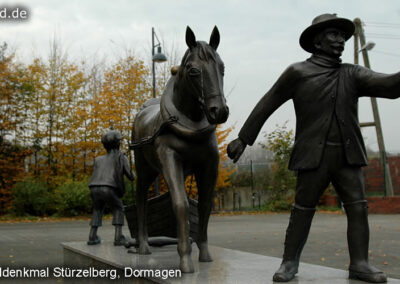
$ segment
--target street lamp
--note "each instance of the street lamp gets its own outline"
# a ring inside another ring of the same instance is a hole
[[[375,42],[368,41],[365,45],[363,45],[359,51],[360,52],[362,52],[364,50],[368,51],[372,50],[375,46]]]
[[[161,44],[154,30],[154,27],[152,27],[152,66],[153,86],[153,97],[156,98],[156,87],[155,68],[155,63],[161,63],[167,61],[167,60],[166,56],[162,53]],[[157,44],[155,46],[155,39],[157,40]],[[155,53],[155,49],[157,48],[157,53]]]
[[[152,27],[152,66],[153,86],[153,97],[156,98],[156,84],[155,67],[155,63],[161,63],[167,61],[166,57],[162,52],[161,48],[161,44],[154,30],[154,27]],[[159,194],[159,181],[158,176],[155,181],[155,195],[158,196]],[[157,40],[157,44],[155,46],[155,39]],[[155,50],[157,47],[157,52],[155,55]]]

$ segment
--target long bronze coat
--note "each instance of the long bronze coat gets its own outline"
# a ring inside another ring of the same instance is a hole
[[[257,104],[241,129],[239,136],[246,144],[252,145],[265,122],[273,112],[289,99],[293,99],[297,120],[295,142],[288,169],[295,170],[313,169],[319,166],[332,118],[336,114],[348,164],[356,166],[365,166],[367,162],[366,151],[358,120],[358,98],[364,96],[388,98],[392,99],[400,97],[400,73],[388,75],[375,72],[358,65],[344,64],[330,58],[314,55],[306,61],[293,64],[287,68],[270,90],[265,94]]]

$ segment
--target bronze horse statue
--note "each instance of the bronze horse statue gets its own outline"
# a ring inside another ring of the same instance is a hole
[[[186,41],[188,48],[183,58],[176,74],[171,77],[161,98],[148,100],[141,108],[135,119],[133,126],[132,137],[137,175],[137,193],[136,197],[138,221],[138,254],[150,254],[146,222],[148,189],[159,173],[163,175],[171,195],[173,210],[177,220],[178,251],[180,258],[180,268],[182,272],[188,273],[195,272],[191,255],[191,243],[189,239],[189,205],[185,187],[185,179],[187,175],[194,173],[198,188],[198,205],[199,223],[198,238],[195,240],[199,249],[199,261],[204,262],[212,261],[208,248],[207,237],[207,229],[218,172],[219,154],[215,130],[217,124],[223,123],[228,119],[229,112],[223,90],[224,64],[216,51],[221,37],[216,26],[213,30],[209,42],[197,41],[192,30],[187,26],[186,33]]]

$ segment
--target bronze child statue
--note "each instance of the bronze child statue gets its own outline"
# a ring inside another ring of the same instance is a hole
[[[343,202],[348,221],[347,237],[350,257],[349,278],[376,283],[386,282],[385,274],[368,263],[369,229],[367,213],[368,209],[365,193],[363,176],[361,168],[367,164],[366,151],[360,129],[357,110],[358,98],[364,96],[394,99],[400,97],[400,73],[389,75],[374,72],[358,65],[342,64],[340,59],[346,42],[353,35],[355,28],[353,22],[344,18],[339,18],[334,14],[322,14],[314,19],[311,26],[304,30],[300,38],[300,46],[312,55],[308,60],[290,65],[274,85],[260,100],[241,129],[238,138],[229,144],[228,153],[231,159],[237,161],[247,145],[253,144],[261,128],[270,115],[285,102],[292,98],[296,114],[296,133],[294,147],[288,168],[298,173],[295,198],[286,235],[284,252],[282,264],[272,278],[277,282],[286,282],[293,279],[298,270],[300,256],[307,239],[317,203],[328,185],[332,183],[338,195]]]
[[[111,130],[102,136],[101,142],[107,151],[106,155],[100,156],[95,159],[93,171],[89,185],[91,192],[91,196],[93,203],[93,216],[90,224],[91,228],[87,245],[95,245],[101,242],[97,232],[98,227],[102,226],[102,217],[104,208],[106,204],[111,207],[113,215],[112,223],[115,227],[115,233],[114,246],[125,245],[125,238],[122,234],[122,227],[124,224],[123,204],[121,199],[125,193],[124,178],[125,174],[132,182],[134,179],[134,175],[130,167],[130,165],[125,153],[119,150],[120,146],[121,136],[120,132],[116,130]]]

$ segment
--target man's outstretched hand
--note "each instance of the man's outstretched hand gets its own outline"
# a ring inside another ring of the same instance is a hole
[[[244,151],[247,145],[246,143],[239,138],[238,138],[229,143],[229,144],[227,148],[227,152],[230,159],[232,159],[234,163],[236,163]]]

